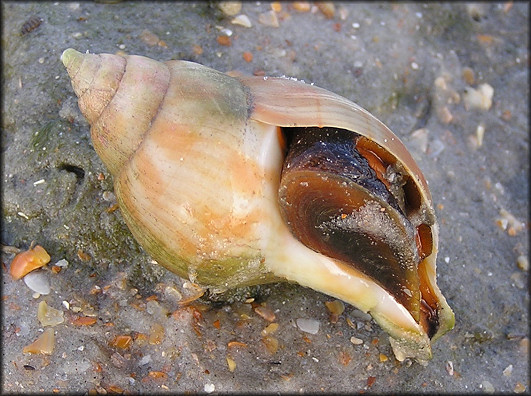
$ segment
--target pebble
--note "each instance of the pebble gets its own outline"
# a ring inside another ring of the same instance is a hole
[[[506,367],[503,371],[503,375],[507,377],[510,377],[512,373],[513,369],[513,365],[511,363],[510,365]]]
[[[517,265],[520,270],[524,271],[528,271],[529,269],[529,264],[527,256],[523,255],[520,255],[517,259]]]
[[[489,381],[485,380],[481,383],[480,388],[483,388],[483,390],[485,393],[489,393],[491,394],[495,392],[495,388],[494,387]]]
[[[351,343],[355,345],[359,345],[363,344],[363,340],[353,336],[350,339]]]
[[[354,310],[351,312],[351,316],[356,319],[359,319],[364,321],[368,321],[372,319],[372,318],[369,314],[359,310]]]
[[[430,145],[430,151],[429,155],[431,158],[435,158],[443,151],[445,147],[444,143],[440,140],[439,139],[435,139]]]
[[[215,391],[215,385],[211,383],[208,383],[204,385],[204,391],[207,393],[211,393]]]
[[[478,146],[482,146],[483,138],[485,130],[484,126],[483,124],[479,124],[476,129],[476,134],[477,142]]]
[[[510,279],[515,283],[513,283],[515,287],[516,287],[519,289],[524,289],[526,286],[526,282],[524,278],[526,276],[521,272],[514,272],[510,277]]]
[[[48,295],[50,292],[50,283],[45,271],[33,271],[25,276],[24,279],[25,284],[33,291],[42,295]]]
[[[319,325],[320,325],[319,321],[318,321],[314,319],[310,319],[298,318],[296,321],[297,325],[300,330],[310,334],[317,334],[319,330]]]
[[[238,1],[223,1],[218,3],[219,8],[224,14],[229,16],[233,16],[237,14],[241,11],[242,5],[242,3]]]
[[[445,368],[447,372],[450,376],[453,376],[454,374],[453,362],[451,361],[447,361],[445,367]]]
[[[151,355],[149,354],[144,356],[139,360],[138,365],[138,366],[142,366],[148,364],[152,361]]]
[[[56,266],[61,267],[67,267],[69,263],[66,259],[64,259],[64,258],[60,260],[55,263]]]
[[[465,67],[462,72],[463,78],[467,84],[471,85],[474,84],[475,80],[475,77],[474,72],[471,68],[467,67]]]
[[[425,128],[420,128],[411,133],[412,142],[423,152],[425,153],[427,152],[428,144],[428,130]]]

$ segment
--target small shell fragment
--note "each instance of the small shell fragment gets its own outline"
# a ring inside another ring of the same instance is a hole
[[[128,335],[117,335],[111,343],[111,347],[112,346],[122,349],[127,349],[132,343],[132,337]]]
[[[325,302],[325,306],[326,306],[330,313],[330,322],[333,323],[337,323],[340,315],[344,312],[345,307],[343,302],[340,300],[335,300],[333,301],[329,301]]]
[[[55,344],[55,334],[53,328],[49,327],[44,330],[44,331],[34,342],[27,346],[23,348],[23,353],[40,354],[44,354],[51,355],[53,351]]]
[[[261,334],[262,336],[266,336],[271,334],[277,331],[279,327],[279,324],[277,323],[270,323],[266,328],[262,330]]]
[[[467,67],[465,67],[462,72],[463,78],[467,84],[471,85],[474,84],[475,80],[474,72],[471,68]]]
[[[234,371],[236,367],[236,363],[230,356],[226,356],[226,359],[228,367],[230,372],[234,372]]]
[[[229,48],[232,44],[231,40],[229,36],[221,35],[219,35],[216,40],[217,40],[218,44],[224,46],[229,46]]]
[[[484,126],[483,124],[479,124],[476,129],[476,137],[478,146],[482,146],[483,138],[485,130]]]
[[[55,326],[64,322],[64,315],[62,310],[59,310],[49,306],[45,301],[40,301],[38,308],[38,319],[42,326]]]
[[[310,2],[302,1],[298,1],[300,2],[293,2],[292,5],[293,9],[294,9],[299,12],[308,12],[311,10],[311,6]]]
[[[276,353],[278,350],[279,344],[278,339],[272,336],[266,336],[262,338],[262,342],[263,342],[268,352],[272,354]]]
[[[252,24],[248,16],[241,14],[232,19],[231,22],[232,24],[242,26],[247,28],[251,28],[252,26]]]
[[[158,36],[152,32],[146,29],[145,29],[141,32],[140,37],[140,39],[145,43],[150,46],[154,46],[158,44],[160,40]]]
[[[507,230],[508,235],[512,236],[516,235],[523,230],[525,226],[524,223],[519,221],[515,216],[510,213],[505,209],[501,209],[499,213],[500,213],[500,217],[496,218],[496,224],[504,230]]]
[[[37,244],[33,249],[29,249],[29,250],[18,253],[14,258],[11,264],[10,271],[11,276],[16,280],[20,279],[30,272],[45,265],[50,261],[50,257],[44,248]]]
[[[493,87],[486,83],[482,84],[476,89],[469,87],[466,88],[463,97],[466,110],[473,109],[483,110],[484,111],[489,110],[492,104],[492,99],[494,91]]]
[[[512,373],[513,369],[513,365],[511,364],[507,366],[503,371],[503,375],[507,377],[510,377]]]
[[[273,27],[279,27],[279,23],[278,18],[275,12],[271,10],[272,11],[265,12],[260,14],[259,17],[259,22],[262,24],[266,26]]]
[[[72,324],[78,326],[89,326],[94,324],[97,322],[97,318],[93,317],[83,316],[75,318],[72,322]]]
[[[312,319],[298,318],[296,321],[298,328],[302,331],[311,334],[317,334],[319,330],[319,326],[320,324],[318,320]]]
[[[335,6],[333,2],[316,2],[316,4],[320,11],[324,14],[327,19],[331,19],[334,17],[335,13]]]
[[[24,283],[33,291],[42,295],[48,295],[51,291],[50,287],[50,283],[48,278],[46,272],[42,271],[35,271],[28,274],[24,277]]]
[[[523,255],[520,255],[517,259],[517,265],[520,270],[524,271],[528,271],[529,269],[529,264],[527,256]]]
[[[268,307],[264,306],[257,306],[254,310],[257,314],[266,320],[272,323],[275,319],[275,315],[273,311]]]

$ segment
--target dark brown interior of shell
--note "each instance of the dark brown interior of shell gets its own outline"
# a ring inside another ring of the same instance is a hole
[[[408,219],[408,214],[419,210],[421,200],[417,191],[407,176],[393,168],[394,158],[382,148],[361,135],[343,129],[306,127],[302,128],[283,128],[282,132],[286,141],[287,151],[280,182],[279,199],[282,214],[291,231],[300,241],[313,250],[345,263],[373,279],[395,297],[425,328],[430,337],[437,331],[437,303],[427,284],[423,266],[419,275],[419,264],[431,251],[431,231],[429,226],[414,227]]]

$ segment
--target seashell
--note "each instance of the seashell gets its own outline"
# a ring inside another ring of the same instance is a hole
[[[155,260],[182,277],[214,290],[285,280],[309,287],[351,304],[372,316],[387,333],[398,360],[410,357],[423,361],[431,358],[431,343],[454,326],[454,315],[435,282],[438,229],[427,182],[406,147],[383,123],[354,103],[329,91],[288,78],[231,76],[186,60],[159,62],[145,57],[85,54],[67,48],[61,58],[70,76],[82,112],[90,123],[93,146],[113,176],[115,192],[122,215],[135,238]]]

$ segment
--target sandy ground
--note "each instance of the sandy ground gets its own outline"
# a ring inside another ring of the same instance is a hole
[[[13,248],[3,248],[2,392],[246,392],[529,392],[528,359],[528,125],[529,9],[526,3],[443,4],[397,3],[338,3],[329,17],[312,3],[308,12],[284,3],[274,12],[268,2],[248,2],[238,12],[248,17],[251,27],[237,25],[213,3],[101,2],[3,3],[2,245],[26,250],[34,240],[49,252],[52,261],[42,272],[51,285],[51,294],[36,296],[22,280],[14,281],[8,274]],[[160,60],[187,59],[224,71],[235,70],[248,74],[296,77],[349,98],[375,114],[404,141],[429,182],[440,225],[438,283],[456,315],[456,328],[433,345],[433,358],[427,366],[394,359],[386,334],[366,315],[349,305],[334,324],[324,303],[333,299],[297,285],[277,284],[224,296],[215,304],[204,298],[183,309],[177,300],[195,292],[184,281],[150,261],[128,231],[115,204],[111,176],[97,157],[66,73],[58,57],[69,46],[81,51],[138,54]],[[62,312],[65,321],[52,327],[55,338],[52,355],[30,354],[22,351],[45,330],[36,316],[41,301]],[[319,321],[318,334],[304,333],[295,324],[299,317]],[[56,274],[52,266],[64,258],[69,264]],[[127,346],[115,341],[117,336],[132,337]],[[91,324],[80,325],[80,317],[93,318]],[[351,343],[351,336],[361,340],[362,344]]]

